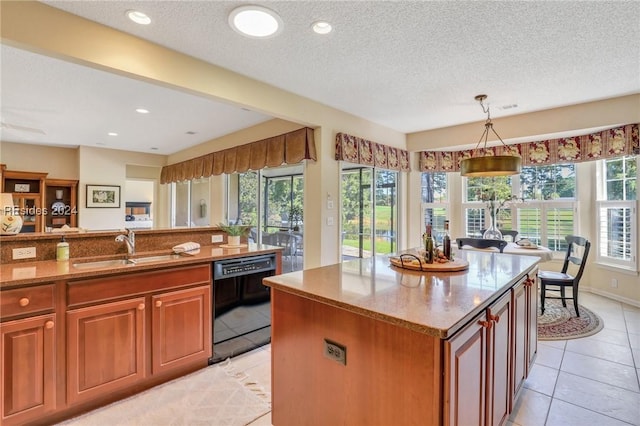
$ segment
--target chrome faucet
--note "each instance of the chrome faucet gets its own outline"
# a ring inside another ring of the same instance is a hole
[[[128,235],[129,236],[122,234],[117,236],[115,239],[116,242],[125,242],[127,246],[128,254],[129,255],[134,255],[135,253],[135,234],[132,229],[127,229]]]

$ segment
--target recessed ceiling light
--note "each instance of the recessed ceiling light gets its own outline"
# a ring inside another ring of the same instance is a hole
[[[322,34],[322,35],[330,33],[332,31],[332,27],[331,24],[325,21],[317,21],[312,24],[313,31],[317,33],[318,34]]]
[[[144,13],[139,11],[133,10],[127,10],[126,15],[129,19],[138,24],[145,25],[147,25],[151,23],[151,18]]]
[[[118,136],[118,133],[114,132],[110,132],[109,131],[108,136]]]
[[[149,112],[149,110],[142,108],[138,108],[137,107],[136,112],[143,114],[148,114]]]
[[[260,6],[250,5],[239,7],[233,10],[229,16],[228,21],[232,29],[243,35],[254,38],[265,38],[274,36],[282,31],[283,22],[277,13],[271,10]]]

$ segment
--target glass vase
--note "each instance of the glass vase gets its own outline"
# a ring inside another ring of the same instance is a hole
[[[489,227],[484,231],[482,238],[487,239],[502,240],[503,238],[501,231],[497,228],[497,217],[498,209],[492,206],[490,213],[489,223]]]

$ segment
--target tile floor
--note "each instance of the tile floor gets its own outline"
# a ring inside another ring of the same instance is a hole
[[[540,341],[536,361],[507,425],[512,426],[518,425],[525,426],[575,426],[590,425],[607,426],[640,425],[640,309],[590,293],[581,292],[580,303],[599,314],[603,319],[606,327],[600,332],[588,338],[558,341]],[[268,390],[271,382],[270,367],[270,345],[252,351],[234,358],[234,363],[240,371],[244,371]],[[271,426],[271,414],[269,413],[251,423],[252,426]]]

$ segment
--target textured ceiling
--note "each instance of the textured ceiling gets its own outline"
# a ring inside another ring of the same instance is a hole
[[[118,29],[388,127],[406,133],[483,120],[484,114],[473,98],[478,93],[488,93],[493,117],[507,116],[636,93],[640,93],[640,1],[598,2],[543,1],[511,2],[475,1],[274,1],[258,2],[281,14],[285,29],[276,37],[264,40],[243,38],[226,24],[229,12],[244,1],[44,1],[50,5]],[[38,89],[41,100],[51,98],[50,109],[40,113],[67,115],[53,99],[65,95],[64,105],[84,99],[87,112],[74,111],[74,116],[60,122],[60,132],[77,130],[79,123],[91,122],[90,103],[104,97],[99,114],[125,114],[132,99],[150,97],[162,105],[194,103],[201,114],[181,115],[179,108],[169,108],[160,115],[147,117],[154,127],[161,121],[171,124],[179,134],[205,126],[209,135],[215,136],[215,127],[201,121],[208,108],[219,108],[225,123],[252,125],[265,118],[257,114],[142,83],[105,75],[73,65],[59,63],[61,75],[46,77]],[[5,117],[5,69],[12,70],[18,78],[27,68],[27,79],[44,77],[32,68],[53,60],[15,52],[6,55],[7,48],[2,48],[3,113]],[[136,26],[123,15],[128,9],[142,10],[154,20],[150,26]],[[314,34],[309,27],[317,18],[331,22],[335,31],[325,37]],[[130,95],[112,98],[99,90],[98,84],[110,92],[121,86]],[[20,95],[11,98],[16,112],[21,107],[19,98],[33,86],[25,82]],[[220,135],[235,130],[219,123]],[[77,86],[77,74],[88,86]],[[14,69],[13,57],[23,61]],[[148,150],[149,140],[139,150]],[[58,85],[59,78],[70,80]]]

